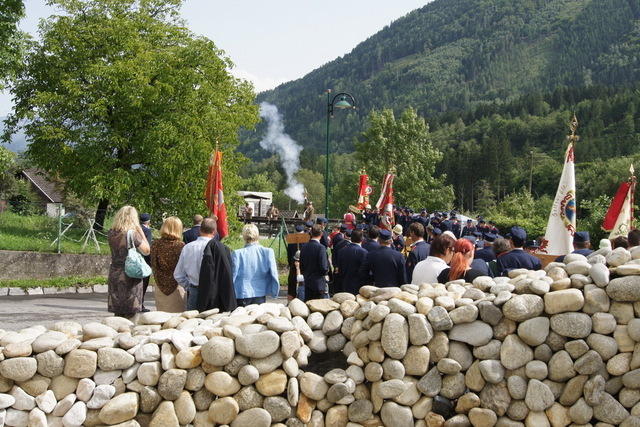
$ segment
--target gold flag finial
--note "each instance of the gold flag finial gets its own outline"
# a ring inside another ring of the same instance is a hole
[[[579,124],[575,112],[574,114],[569,125],[570,130],[572,134],[567,136],[567,140],[571,143],[575,143],[579,140],[579,136],[575,134],[577,130]]]

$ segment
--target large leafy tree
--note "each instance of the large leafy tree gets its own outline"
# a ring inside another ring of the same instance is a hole
[[[7,78],[11,76],[18,66],[21,55],[23,43],[25,39],[24,34],[19,31],[17,24],[24,14],[24,6],[22,0],[0,0],[0,89],[3,89],[3,84]]]
[[[386,109],[380,112],[374,111],[369,116],[369,125],[356,144],[356,157],[367,171],[378,188],[384,174],[393,169],[397,175],[394,181],[395,196],[398,203],[416,208],[441,209],[449,208],[453,199],[452,187],[444,184],[446,175],[435,176],[436,167],[443,157],[442,153],[432,146],[428,126],[423,118],[418,116],[414,109],[408,108],[397,119],[391,109]]]
[[[41,41],[30,50],[12,89],[16,104],[14,113],[7,119],[6,139],[23,123],[30,145],[26,154],[39,166],[63,179],[67,188],[87,201],[98,205],[97,221],[100,225],[106,208],[130,203],[152,213],[173,213],[188,215],[203,209],[202,193],[211,151],[217,140],[225,152],[225,181],[227,193],[231,193],[239,182],[237,171],[241,158],[234,152],[239,127],[253,127],[258,119],[252,86],[229,75],[232,62],[208,39],[193,35],[179,18],[178,11],[183,0],[49,0],[64,14],[50,17],[41,26]]]

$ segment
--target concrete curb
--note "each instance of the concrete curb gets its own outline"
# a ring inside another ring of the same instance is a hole
[[[104,284],[99,285],[87,286],[73,286],[64,288],[50,287],[35,287],[31,288],[7,287],[0,288],[0,296],[21,296],[44,295],[77,294],[75,293],[84,294],[91,294],[95,293],[104,294],[108,293],[108,285]],[[147,290],[147,292],[153,292],[153,287],[150,286]]]

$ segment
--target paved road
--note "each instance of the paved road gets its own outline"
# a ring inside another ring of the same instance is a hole
[[[62,320],[73,320],[82,323],[99,320],[111,314],[107,310],[107,294],[65,294],[63,295],[14,296],[6,296],[0,297],[0,329],[9,330],[18,330],[35,325],[51,326],[56,322]],[[145,298],[145,306],[150,309],[155,309],[155,304],[152,293],[148,293]],[[285,302],[286,298],[279,298],[271,301]]]

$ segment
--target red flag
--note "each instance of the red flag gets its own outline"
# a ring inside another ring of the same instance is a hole
[[[228,235],[228,225],[226,207],[224,201],[222,177],[222,152],[216,150],[212,156],[210,163],[206,185],[204,194],[206,206],[211,214],[217,216],[217,231],[221,240]]]
[[[631,186],[631,182],[623,182],[619,187],[613,200],[605,216],[602,226],[603,230],[610,231],[614,229],[617,220],[621,212],[624,203],[628,193]]]
[[[372,191],[372,187],[368,185],[368,175],[361,173],[359,180],[359,185],[358,202],[356,207],[361,210],[365,209],[369,203],[369,196]]]
[[[395,175],[391,174],[386,174],[384,178],[380,197],[375,207],[379,210],[379,213],[382,217],[382,224],[386,226],[385,228],[391,228],[394,223],[393,207],[394,203],[393,182]]]

